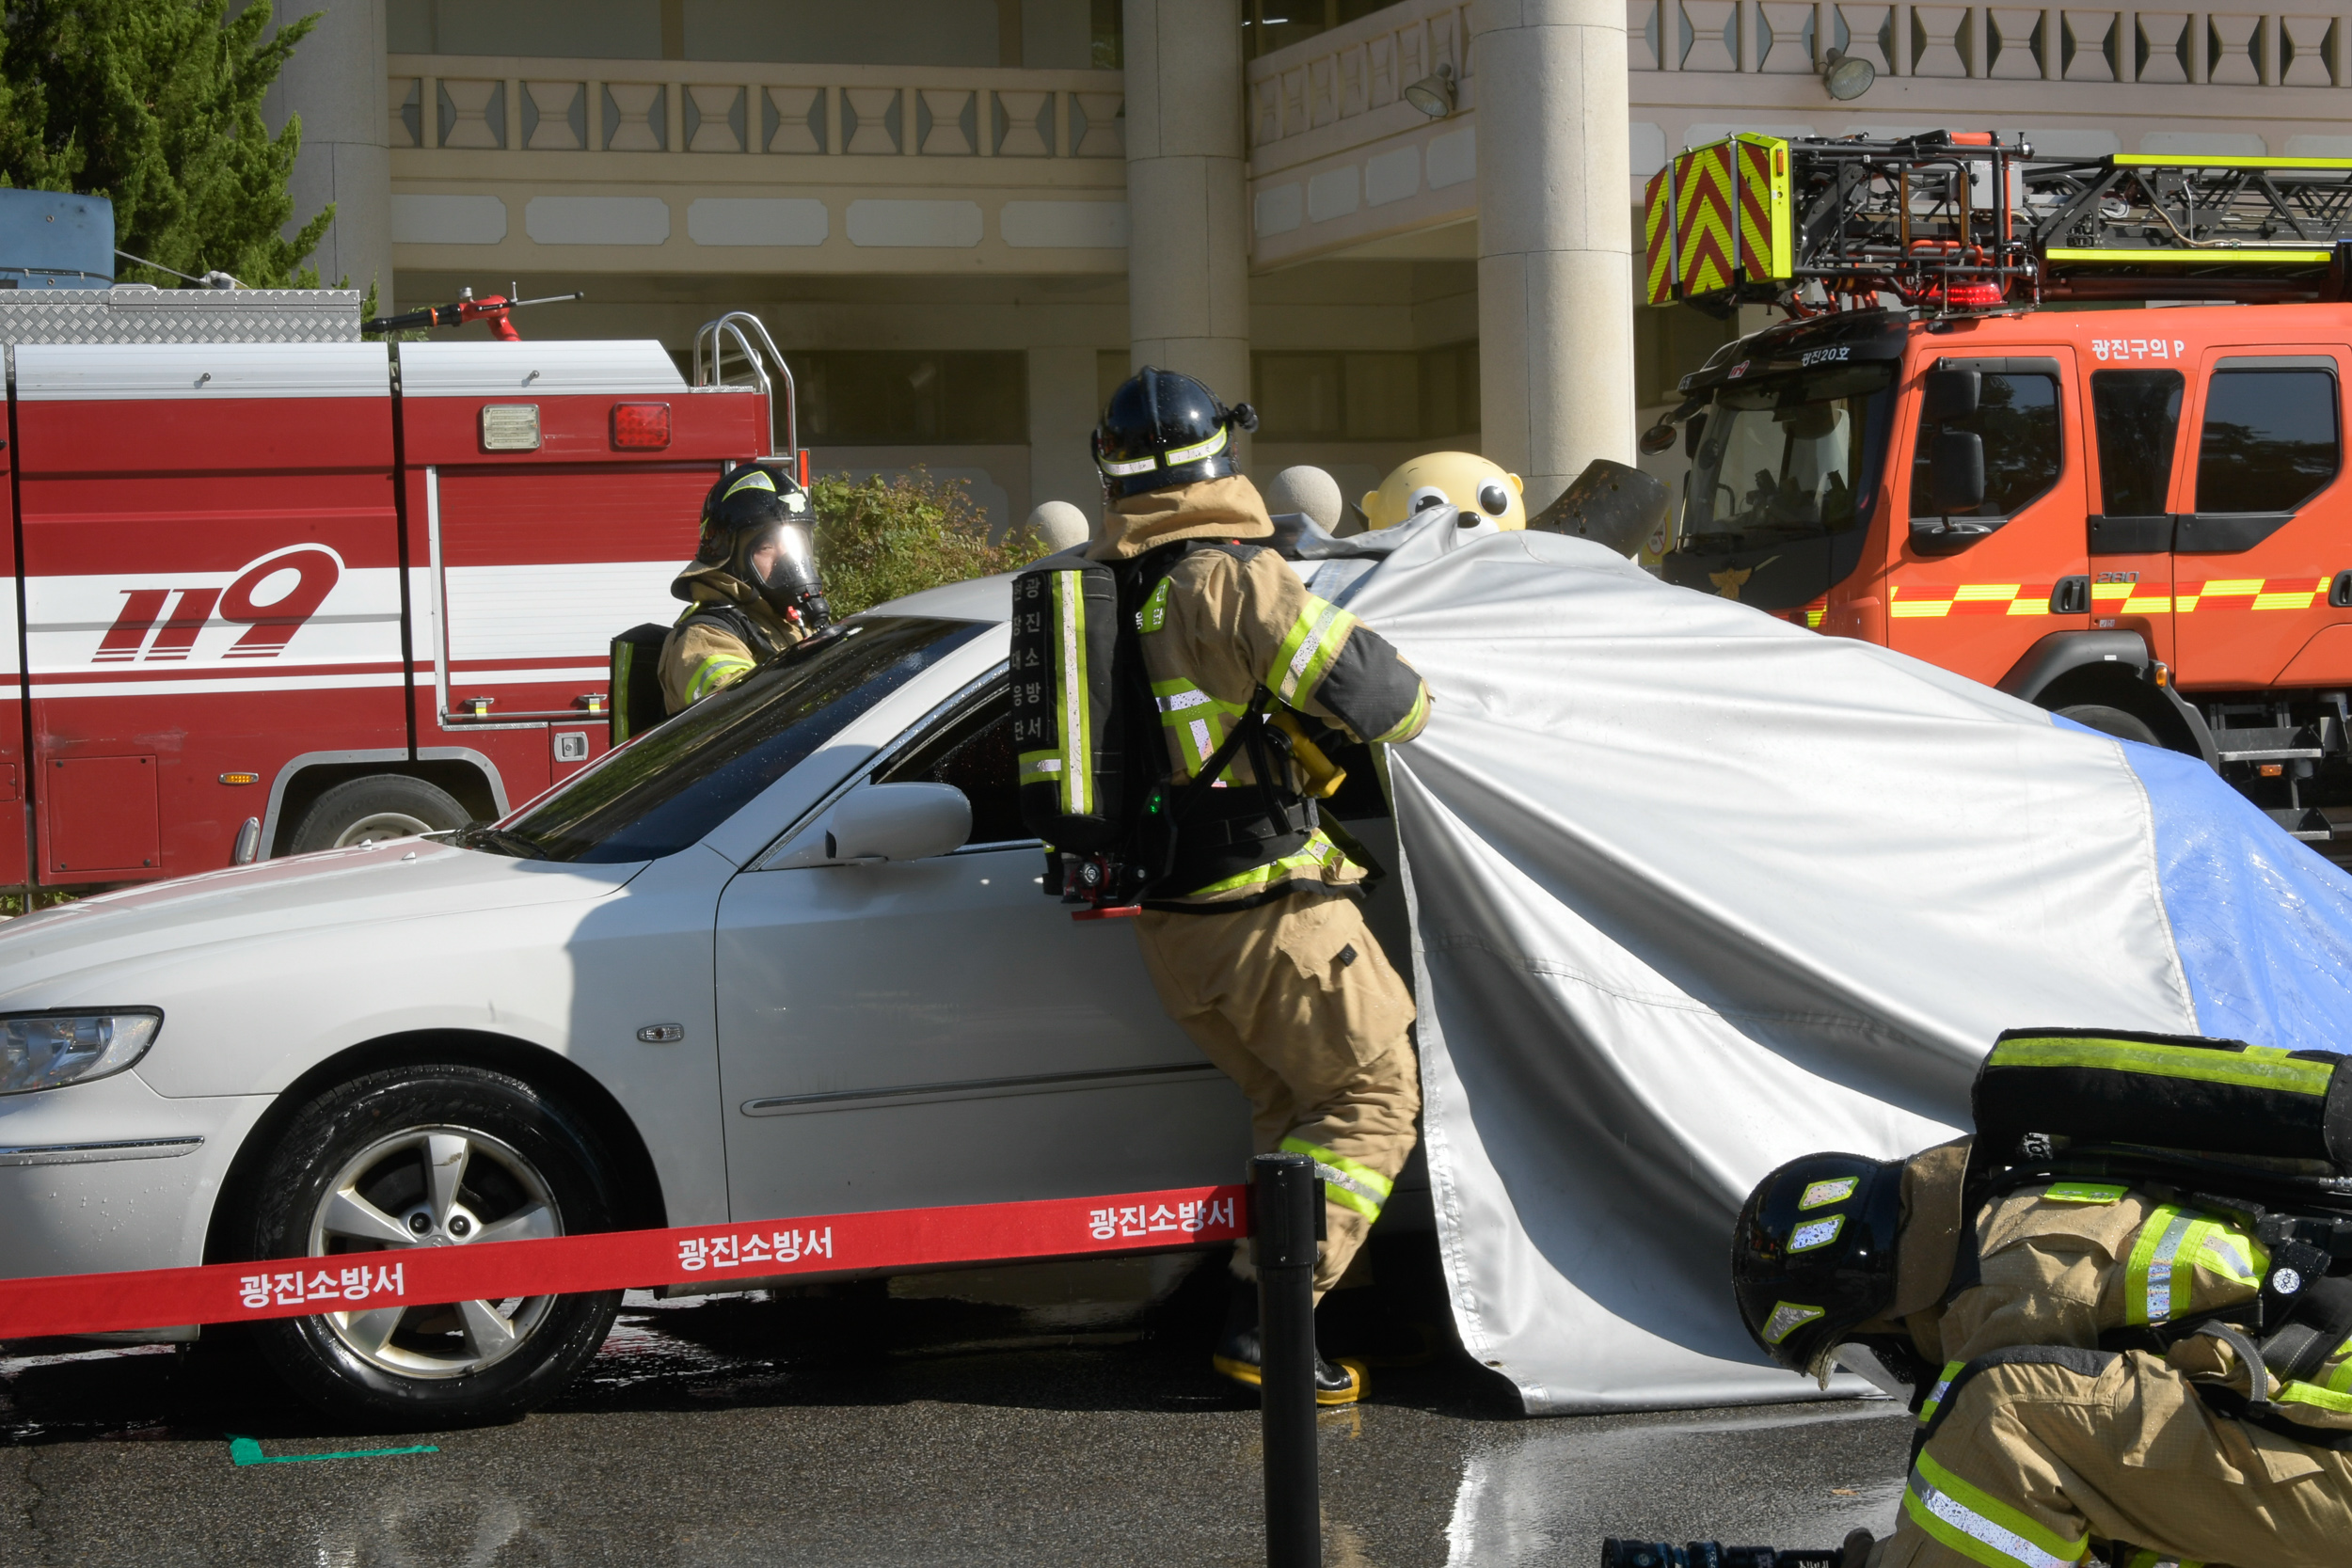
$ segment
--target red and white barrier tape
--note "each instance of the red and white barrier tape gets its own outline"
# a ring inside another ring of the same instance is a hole
[[[966,1263],[1027,1260],[1169,1250],[1240,1239],[1248,1233],[1248,1188],[1234,1185],[1076,1198],[906,1210],[477,1244],[433,1245],[314,1258],[0,1281],[0,1339],[217,1323],[466,1301],[688,1284],[731,1289],[731,1282],[793,1275],[915,1270]]]

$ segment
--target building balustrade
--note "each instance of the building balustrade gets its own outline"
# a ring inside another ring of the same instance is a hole
[[[1832,48],[1868,60],[1883,76],[2274,87],[2327,87],[2352,85],[2352,28],[2344,15],[1931,5],[1846,4],[1832,0],[1627,0],[1629,56],[1632,71],[1811,75],[1824,64]]]
[[[866,67],[736,68],[734,80],[714,82],[708,63],[523,60],[395,55],[390,58],[389,144],[395,150],[502,150],[538,152],[833,155],[940,158],[1120,159],[1124,157],[1123,91],[1118,72],[996,70],[967,71]]]

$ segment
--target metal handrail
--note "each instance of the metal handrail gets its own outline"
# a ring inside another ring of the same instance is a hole
[[[771,398],[771,455],[793,458],[797,452],[797,389],[791,371],[762,321],[753,312],[735,310],[701,326],[695,335],[695,386],[724,386],[723,359],[726,338],[732,338],[753,373],[756,387]],[[771,381],[766,366],[739,324],[749,324],[782,378],[785,389],[786,443],[780,449],[775,442],[775,412]],[[708,346],[708,358],[706,362],[706,342]]]

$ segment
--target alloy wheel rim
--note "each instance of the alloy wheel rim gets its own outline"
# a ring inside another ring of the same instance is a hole
[[[397,838],[414,836],[435,831],[433,825],[406,813],[396,811],[381,811],[371,814],[347,827],[337,837],[331,847],[338,848],[362,846]]]
[[[347,1161],[328,1184],[311,1217],[307,1240],[310,1258],[345,1259],[343,1266],[381,1269],[421,1248],[552,1238],[564,1234],[557,1203],[543,1175],[511,1145],[478,1130],[439,1124],[407,1129],[373,1142]],[[364,1311],[323,1314],[320,1320],[348,1351],[380,1370],[413,1378],[453,1378],[479,1372],[512,1355],[540,1328],[557,1297],[541,1296],[389,1307]]]

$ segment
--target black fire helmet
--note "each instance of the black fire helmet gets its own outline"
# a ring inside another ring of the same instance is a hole
[[[1825,1379],[1839,1346],[1858,1325],[1881,1315],[1895,1298],[1903,1163],[1827,1151],[1802,1157],[1774,1169],[1755,1188],[1738,1218],[1732,1247],[1732,1279],[1742,1321],[1758,1346],[1777,1363],[1796,1371]]]
[[[1192,377],[1147,366],[1124,382],[1113,394],[1092,438],[1092,451],[1108,499],[1229,476],[1235,472],[1231,451],[1232,430],[1255,431],[1257,413],[1246,403],[1228,409],[1206,386]]]
[[[830,624],[831,617],[815,559],[813,531],[805,511],[790,511],[767,470],[753,465],[735,471],[716,484],[706,505],[696,562],[720,567],[761,594],[785,619],[814,632]],[[763,573],[752,561],[770,542],[777,546],[775,557]]]

